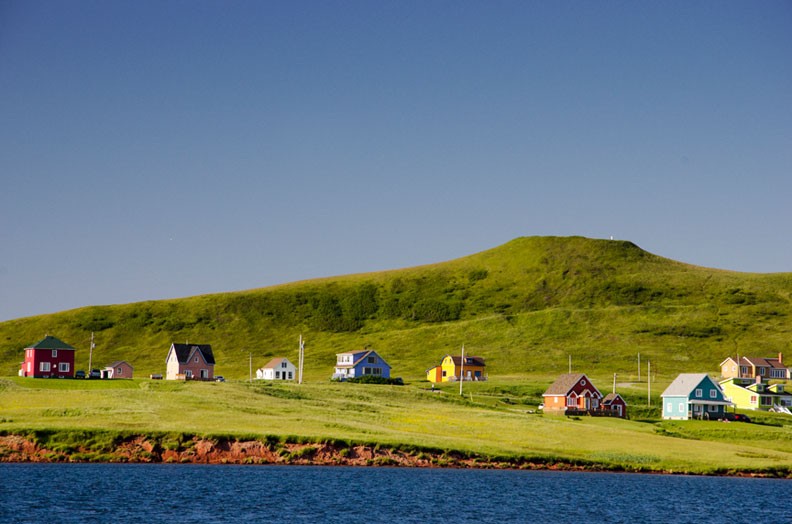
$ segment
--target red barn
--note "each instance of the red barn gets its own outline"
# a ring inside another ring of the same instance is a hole
[[[46,336],[45,338],[29,347],[25,348],[25,358],[20,371],[20,375],[25,377],[46,378],[74,378],[75,348],[53,336]]]

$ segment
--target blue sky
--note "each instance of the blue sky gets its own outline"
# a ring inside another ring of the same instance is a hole
[[[452,259],[494,247],[521,235],[573,235],[630,240],[656,254],[697,265],[752,272],[792,272],[792,2],[746,2],[310,1],[0,1],[0,320],[80,307],[246,289],[311,278],[405,267]]]

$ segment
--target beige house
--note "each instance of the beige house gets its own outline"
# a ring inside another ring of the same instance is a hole
[[[783,361],[783,354],[779,352],[777,358],[749,357],[744,356],[736,358],[729,357],[720,364],[721,372],[721,376],[725,379],[733,378],[750,379],[754,380],[760,378],[765,381],[774,379],[787,380],[792,379],[792,368],[787,367]]]

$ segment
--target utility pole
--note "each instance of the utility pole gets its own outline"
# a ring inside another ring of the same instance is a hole
[[[89,376],[92,369],[92,357],[93,349],[95,348],[94,337],[94,332],[91,333],[91,338],[89,354],[89,361],[88,372]]]
[[[463,394],[464,372],[465,350],[464,345],[463,343],[462,350],[461,360],[460,375],[460,396],[464,395]]]

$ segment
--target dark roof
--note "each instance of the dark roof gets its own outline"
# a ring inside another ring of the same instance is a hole
[[[336,364],[335,368],[352,368],[356,366],[365,358],[372,354],[376,356],[383,365],[391,369],[391,367],[376,351],[372,350],[363,350],[351,352],[339,353],[337,355],[353,355],[353,363],[340,364]]]
[[[42,349],[65,350],[75,350],[75,348],[53,336],[46,336],[45,338],[38,342],[25,349]]]
[[[194,349],[198,349],[202,354],[205,361],[209,364],[215,364],[215,361],[212,350],[211,345],[207,344],[181,344],[173,343],[171,348],[176,352],[177,358],[180,363],[186,363]]]
[[[484,358],[476,356],[465,356],[465,365],[472,365],[485,367],[486,366]],[[462,356],[449,355],[452,359],[455,366],[462,366]]]

